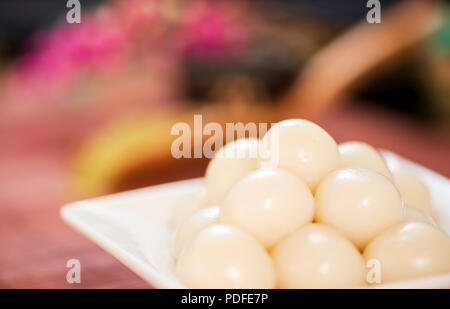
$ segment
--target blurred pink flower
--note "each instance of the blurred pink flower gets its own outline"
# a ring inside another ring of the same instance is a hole
[[[122,26],[127,37],[137,39],[137,36],[141,35],[143,30],[147,30],[157,23],[163,23],[163,12],[162,14],[164,0],[128,0],[126,1],[116,1],[112,9]]]
[[[18,73],[31,78],[42,75],[46,77],[47,81],[56,78],[65,80],[65,76],[72,74],[74,70],[82,69],[83,67],[90,66],[101,68],[106,67],[120,55],[126,45],[126,38],[112,17],[97,20],[87,15],[81,24],[68,25],[64,24],[56,28],[49,34],[41,33],[33,39],[32,48],[33,51],[23,56],[19,61],[16,68]]]
[[[67,24],[63,22],[49,32],[43,32],[35,35],[30,44],[29,52],[23,55],[10,72],[6,88],[22,102],[42,97],[46,101],[60,101],[70,87],[75,86],[82,73],[112,72],[122,65],[132,65],[136,52],[145,57],[159,57],[163,55],[168,63],[175,64],[182,55],[205,58],[225,59],[239,55],[248,43],[249,33],[243,22],[236,14],[234,7],[222,1],[194,1],[184,6],[177,22],[165,20],[164,1],[160,0],[120,0],[100,8],[94,13],[83,14],[82,24]]]
[[[178,87],[179,63],[183,61],[185,56],[219,60],[237,56],[246,48],[250,35],[247,25],[240,15],[241,11],[225,1],[211,1],[194,0],[172,8],[166,0],[118,0],[107,3],[92,13],[84,12],[81,24],[67,24],[64,20],[51,30],[36,34],[31,41],[28,49],[11,68],[6,75],[2,100],[6,102],[0,114],[0,124],[6,132],[14,132],[14,142],[30,148],[76,140],[76,136],[82,137],[84,133],[125,114],[138,110],[151,110],[177,104]]]
[[[181,22],[180,37],[186,53],[190,56],[205,58],[205,57],[225,59],[230,57],[234,57],[243,51],[248,43],[250,34],[242,19],[237,16],[235,8],[231,6],[223,1],[198,1],[191,5],[185,16]]]

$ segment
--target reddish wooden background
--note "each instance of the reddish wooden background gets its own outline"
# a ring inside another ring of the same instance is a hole
[[[65,184],[67,173],[67,159],[56,151],[49,151],[44,153],[18,154],[1,147],[2,141],[0,141],[0,288],[146,288],[150,286],[104,251],[72,230],[62,222],[59,216],[60,206],[70,200]],[[382,148],[388,149],[430,168],[448,177],[450,173],[450,135],[434,127],[429,126],[382,111],[352,107],[331,113],[316,120],[335,137],[338,142],[349,140],[362,140]],[[71,258],[80,259],[82,267],[82,283],[69,285],[65,279],[67,269],[64,264]],[[152,182],[157,183],[161,181],[158,175],[153,175]],[[174,179],[186,178],[184,174],[179,174]],[[198,176],[203,172],[199,169]]]

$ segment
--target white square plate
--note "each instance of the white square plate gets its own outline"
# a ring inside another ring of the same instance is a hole
[[[187,203],[203,185],[203,179],[193,179],[135,190],[68,204],[61,209],[61,216],[66,222],[112,255],[153,286],[157,288],[183,288],[182,284],[178,281],[174,273],[174,264],[171,253],[171,245],[173,229],[172,220],[178,209]],[[450,235],[450,183],[449,179],[387,151],[382,152],[391,170],[405,170],[413,173],[426,183],[430,191],[434,209],[438,217],[437,224]],[[393,283],[379,286],[393,288],[450,288],[450,273],[435,276]]]

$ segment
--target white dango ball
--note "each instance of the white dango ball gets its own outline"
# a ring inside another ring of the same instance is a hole
[[[246,288],[259,289],[274,288],[275,284],[275,274],[272,262],[270,257],[264,249],[256,240],[246,233],[236,228],[226,225],[217,224],[208,227],[199,232],[195,238],[184,248],[179,258],[176,268],[177,275],[183,284],[189,288]]]
[[[209,201],[209,196],[206,187],[202,186],[197,190],[193,191],[185,200],[184,204],[177,212],[174,217],[172,221],[172,226],[176,228],[187,218],[200,209],[207,207],[208,205],[212,205]]]
[[[405,205],[419,209],[425,212],[429,217],[435,218],[435,215],[432,206],[430,194],[426,185],[415,176],[411,174],[404,172],[395,172],[394,175],[394,182],[399,191],[401,195]]]
[[[197,233],[208,226],[219,222],[220,207],[216,206],[201,209],[196,212],[189,217],[183,222],[180,225],[176,231],[174,236],[173,253],[174,258],[177,259],[185,245],[192,239],[194,238]]]
[[[258,168],[258,150],[259,140],[255,138],[248,138],[246,139],[240,139],[227,144],[217,152],[212,160],[208,164],[205,176],[206,186],[208,190],[211,202],[218,204],[234,183],[250,172]]]
[[[275,246],[271,253],[278,280],[277,285],[280,288],[342,288],[359,287],[365,285],[365,263],[360,253],[351,242],[342,235],[326,225],[318,224],[308,224],[293,233],[284,239]]]
[[[340,155],[340,168],[364,168],[376,171],[389,178],[392,179],[392,175],[380,153],[374,148],[368,144],[362,142],[354,141],[339,144],[338,148]]]
[[[255,238],[266,248],[270,248],[283,237],[294,231],[303,225],[312,222],[314,214],[314,199],[307,185],[300,179],[290,172],[279,169],[260,169],[249,174],[236,183],[227,194],[222,202],[221,221],[227,224],[236,226],[249,233]]]
[[[398,191],[390,180],[384,176],[371,170],[355,168],[348,168],[335,171],[326,176],[318,186],[315,197],[316,203],[316,221],[333,227],[342,233],[354,243],[359,249],[363,249],[368,241],[392,225],[401,222],[402,216],[402,201]]]
[[[365,260],[376,259],[381,267],[381,283],[385,283],[400,280],[405,280],[413,278],[450,272],[450,238],[443,232],[428,224],[417,222],[397,224],[378,236],[370,242],[364,251],[364,256]]]
[[[337,145],[333,138],[324,130],[319,126],[307,120],[294,119],[279,122],[273,126],[265,135],[262,140],[261,166],[273,168],[280,167],[291,171],[306,182],[312,191],[314,190],[321,178],[339,166],[339,155]]]

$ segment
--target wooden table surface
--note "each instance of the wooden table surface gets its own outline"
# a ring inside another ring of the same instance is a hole
[[[59,217],[59,208],[69,200],[65,183],[67,172],[67,159],[56,151],[52,151],[22,155],[9,153],[7,149],[1,149],[0,143],[0,288],[149,288],[149,285],[111,256],[64,224]],[[434,170],[448,177],[450,176],[450,135],[434,128],[383,111],[352,107],[331,113],[316,120],[335,137],[338,142],[349,140],[360,140],[368,142],[377,147],[388,149]],[[66,262],[74,257],[81,261],[82,282],[78,284],[67,284],[66,279]],[[158,176],[154,176],[154,182],[158,183]],[[177,178],[183,178],[182,172]],[[198,176],[203,173],[199,169]]]

